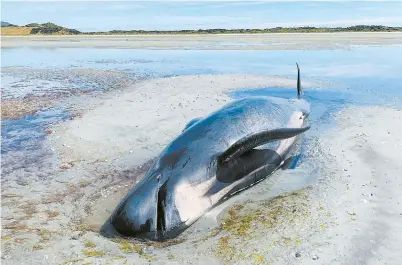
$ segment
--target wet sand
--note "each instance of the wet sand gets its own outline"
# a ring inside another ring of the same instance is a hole
[[[400,236],[402,231],[402,180],[401,176],[402,168],[400,151],[402,146],[402,111],[389,108],[371,107],[352,108],[352,107],[338,113],[337,118],[338,126],[320,139],[321,145],[325,147],[326,169],[321,179],[326,183],[328,191],[323,193],[324,199],[329,202],[334,224],[323,235],[321,240],[324,244],[321,248],[320,259],[322,264],[399,264],[402,259],[402,240]],[[312,240],[317,242],[317,238]]]
[[[143,176],[153,159],[181,130],[192,118],[206,115],[231,100],[226,93],[240,88],[279,87],[294,89],[295,81],[278,77],[247,75],[194,75],[144,80],[118,91],[112,91],[94,98],[76,99],[68,103],[80,109],[81,115],[52,127],[45,143],[55,155],[44,155],[45,162],[34,168],[19,168],[7,179],[2,179],[2,264],[9,264],[54,264],[150,264],[234,264],[397,264],[401,259],[402,208],[402,181],[400,177],[402,157],[398,151],[402,146],[402,111],[390,108],[370,107],[349,107],[336,115],[337,126],[324,134],[313,138],[306,151],[307,159],[294,170],[280,171],[270,178],[219,206],[203,217],[175,241],[164,244],[127,240],[112,241],[99,235],[98,230],[122,197]],[[304,82],[305,89],[315,85]]]
[[[259,34],[227,34],[205,35],[146,35],[94,36],[77,35],[79,36],[2,36],[1,48],[8,48],[23,47],[40,48],[110,48],[154,49],[205,49],[218,50],[222,49],[243,50],[309,50],[341,48],[349,49],[351,45],[398,45],[402,44],[402,32],[349,32],[347,33],[291,33]]]

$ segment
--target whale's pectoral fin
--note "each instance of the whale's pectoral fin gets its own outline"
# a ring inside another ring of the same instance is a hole
[[[219,182],[214,186],[220,189],[220,185],[224,183],[231,183],[248,175],[256,170],[260,169],[264,167],[271,172],[264,172],[269,174],[279,166],[281,162],[281,157],[276,151],[268,149],[252,149],[235,158],[234,158],[227,162],[223,163],[218,163],[217,168],[216,174],[216,178]],[[214,193],[214,188],[210,192]]]
[[[191,120],[190,120],[186,125],[182,131],[184,131],[188,129],[190,127],[202,119],[200,118],[195,118]]]
[[[219,156],[218,161],[220,163],[225,163],[238,157],[254,148],[265,144],[273,141],[291,138],[296,136],[308,130],[310,128],[309,126],[304,128],[283,128],[272,130],[259,132],[254,134],[249,135],[239,140],[232,145],[225,151]]]

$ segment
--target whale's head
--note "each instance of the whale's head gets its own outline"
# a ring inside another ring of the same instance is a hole
[[[173,141],[165,150],[154,163],[141,181],[137,183],[129,193],[124,197],[103,227],[101,231],[104,236],[120,236],[145,238],[160,241],[171,238],[176,236],[187,227],[186,221],[188,216],[183,216],[184,209],[187,204],[184,195],[190,192],[190,197],[195,195],[191,192],[193,185],[183,186],[187,179],[191,179],[199,171],[195,166],[202,167],[198,164],[184,167],[182,164],[187,161],[186,146],[182,141],[181,146],[175,145],[176,141]],[[186,208],[186,215],[189,211]]]
[[[160,173],[154,173],[150,172],[133,189],[119,204],[112,215],[102,228],[101,233],[106,236],[114,236],[133,237],[146,238],[160,241],[166,239],[175,237],[179,232],[185,228],[185,224],[181,219],[178,211],[175,205],[175,192],[167,179],[167,182]]]

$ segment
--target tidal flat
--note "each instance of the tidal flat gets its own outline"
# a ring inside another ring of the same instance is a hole
[[[289,35],[272,40],[276,49],[261,49],[255,36],[240,36],[236,39],[221,40],[224,36],[203,36],[207,39],[216,37],[216,43],[210,44],[178,39],[176,43],[165,43],[164,36],[156,43],[122,49],[112,41],[103,46],[70,41],[66,38],[43,45],[38,39],[24,39],[24,45],[7,44],[8,40],[2,41],[2,59],[2,142],[1,159],[2,263],[7,264],[317,264],[397,264],[401,261],[402,205],[402,166],[402,85],[402,39],[393,33],[372,34],[369,41],[362,42],[341,37],[323,41],[307,34],[301,37]],[[191,119],[204,116],[235,99],[261,95],[291,98],[296,96],[296,61],[300,64],[304,95],[312,104],[311,129],[305,136],[300,157],[293,169],[281,171],[212,210],[176,239],[163,243],[126,239],[111,240],[100,235],[99,229],[121,199],[144,175],[154,159]],[[218,41],[226,41],[221,49],[213,49]]]
[[[159,35],[100,35],[52,36],[2,36],[2,48],[28,47],[33,48],[116,48],[147,49],[166,49],[170,50],[174,49],[183,50],[181,49],[236,50],[314,50],[344,48],[354,45],[397,45],[401,43],[402,37],[402,32],[342,32],[338,33],[277,33],[255,34],[223,34]]]

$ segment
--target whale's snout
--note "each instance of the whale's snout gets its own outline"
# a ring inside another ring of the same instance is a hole
[[[121,202],[116,208],[114,212],[102,229],[103,234],[107,236],[111,236],[111,234],[116,234],[122,236],[129,236],[140,237],[142,234],[156,231],[157,211],[157,202],[158,186],[156,181],[145,181],[136,185],[133,189]]]
[[[140,237],[155,240],[163,240],[171,237],[182,225],[179,214],[174,204],[173,195],[176,193],[172,192],[168,193],[168,183],[161,184],[156,180],[151,182],[147,181],[140,183],[133,190],[117,207],[115,211],[102,228],[101,232],[104,236],[111,237],[117,236],[132,237]]]

